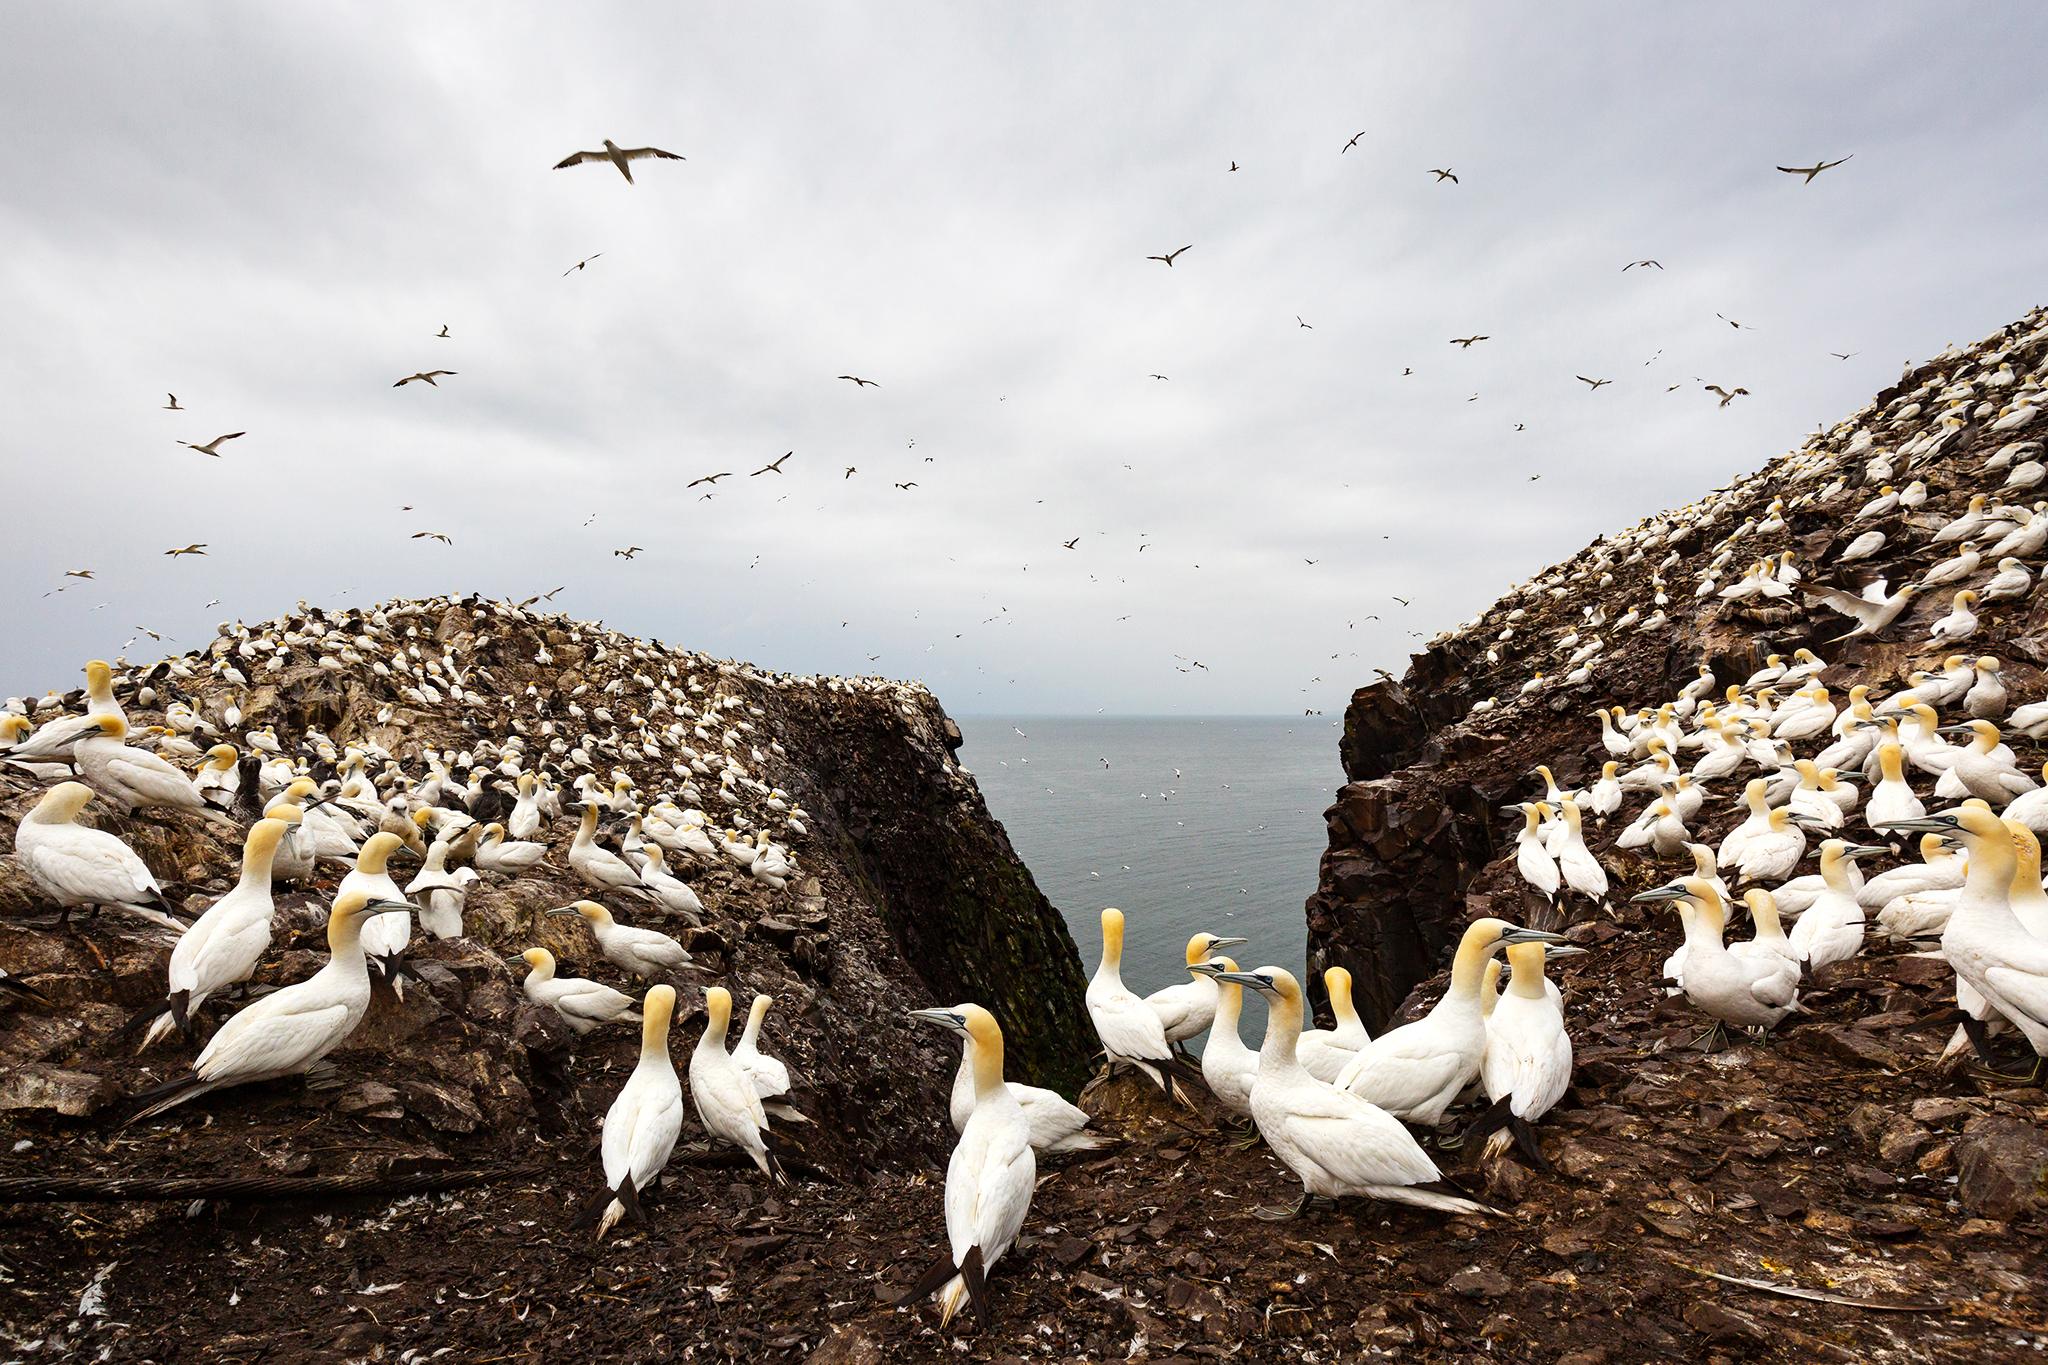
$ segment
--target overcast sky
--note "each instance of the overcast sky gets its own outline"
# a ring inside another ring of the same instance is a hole
[[[1911,360],[1985,333],[2039,301],[2048,253],[2041,7],[1786,6],[540,5],[11,6],[0,24],[0,118],[11,152],[0,188],[0,367],[7,516],[1,693],[74,686],[85,657],[203,645],[215,620],[456,589],[518,598],[562,586],[557,607],[635,632],[780,668],[920,676],[957,712],[1333,712],[1376,665],[1400,671],[1412,646],[1598,534],[1726,481],[1855,408]],[[605,138],[680,152],[687,161],[549,169]],[[1854,155],[1809,185],[1772,168]],[[217,461],[173,444],[244,429]],[[436,389],[392,382],[424,367],[459,371]],[[1752,391],[1722,411],[1702,381]],[[782,474],[746,475],[789,450]]]

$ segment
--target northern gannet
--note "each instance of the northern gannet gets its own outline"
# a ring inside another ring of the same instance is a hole
[[[1268,966],[1253,972],[1226,973],[1222,978],[1258,991],[1268,1000],[1268,1023],[1250,1098],[1254,1123],[1271,1150],[1303,1183],[1302,1197],[1293,1210],[1257,1209],[1258,1216],[1280,1220],[1301,1214],[1315,1197],[1361,1196],[1450,1212],[1489,1212],[1484,1206],[1452,1190],[1413,1136],[1387,1111],[1349,1091],[1318,1081],[1300,1065],[1295,1049],[1303,1017],[1303,998],[1297,981],[1286,969]],[[1480,1019],[1476,985],[1483,968],[1483,955],[1474,965],[1473,1016]],[[1483,1045],[1483,1019],[1478,1026]]]
[[[773,996],[758,993],[751,1003],[747,1022],[739,1041],[730,1048],[730,1055],[735,1065],[750,1078],[766,1112],[778,1117],[807,1124],[812,1121],[787,1099],[792,1087],[790,1073],[782,1061],[760,1050],[759,1037],[763,1023],[774,1002]]]
[[[1683,986],[1687,998],[1716,1022],[1699,1041],[1704,1048],[1723,1036],[1727,1023],[1746,1028],[1769,1029],[1795,1008],[1800,969],[1795,961],[1774,955],[1731,955],[1724,946],[1725,910],[1719,893],[1703,879],[1689,878],[1634,896],[1635,902],[1683,901],[1691,912],[1683,917],[1688,941]]]
[[[314,976],[264,996],[225,1021],[196,1060],[191,1074],[135,1097],[143,1105],[128,1123],[152,1117],[216,1089],[304,1073],[349,1037],[367,1010],[371,995],[370,977],[360,941],[366,917],[385,912],[411,911],[404,902],[377,902],[358,889],[337,894],[326,925],[331,958]]]
[[[2001,807],[2021,794],[2035,790],[2039,784],[2019,769],[2010,748],[2004,746],[1997,726],[1989,720],[1978,719],[1941,729],[1940,733],[1973,735],[1972,743],[1956,751],[1952,762],[1936,783],[1934,795],[1949,801],[1974,796]]]
[[[1191,936],[1185,948],[1185,965],[1191,977],[1189,981],[1164,988],[1145,997],[1145,1002],[1159,1018],[1167,1041],[1179,1053],[1183,1042],[1208,1030],[1215,1016],[1219,991],[1216,982],[1206,974],[1194,971],[1198,965],[1209,960],[1216,950],[1245,944],[1245,938],[1217,936],[1203,932]]]
[[[1958,642],[1970,638],[1977,630],[1981,620],[1975,610],[1979,595],[1966,588],[1953,595],[1950,612],[1935,622],[1929,633],[1929,642],[1938,643]]]
[[[1016,1082],[1005,1082],[1006,1089],[1021,1107],[1030,1130],[1030,1143],[1036,1151],[1047,1154],[1098,1149],[1112,1145],[1113,1139],[1086,1130],[1093,1117],[1052,1090]],[[974,1050],[971,1040],[963,1039],[961,1059],[955,1074],[949,1100],[949,1118],[956,1132],[963,1131],[976,1104],[977,1086],[974,1063]]]
[[[1397,1118],[1433,1127],[1461,1091],[1477,1077],[1487,1040],[1481,998],[1485,964],[1497,948],[1523,942],[1562,942],[1562,934],[1514,926],[1495,917],[1473,921],[1463,934],[1454,959],[1450,983],[1442,999],[1425,1017],[1382,1034],[1364,1047],[1339,1076],[1337,1086],[1370,1101]],[[1290,1038],[1287,1051],[1293,1056],[1294,1044]]]
[[[915,1303],[936,1290],[940,1301],[942,1330],[967,1302],[971,1302],[984,1329],[992,1322],[984,1277],[1014,1242],[1028,1212],[1037,1176],[1029,1120],[1003,1080],[1003,1038],[995,1018],[979,1005],[965,1004],[952,1008],[913,1011],[911,1017],[940,1026],[964,1038],[973,1076],[974,1103],[948,1165],[945,1199],[948,1251],[914,1283],[898,1304]]]
[[[641,884],[661,907],[670,912],[695,918],[702,915],[703,906],[693,889],[669,872],[661,846],[650,841],[641,852],[645,862],[640,870]]]
[[[151,1023],[140,1047],[145,1050],[175,1029],[190,1034],[192,1013],[217,989],[247,981],[271,944],[274,909],[271,876],[275,853],[288,828],[286,821],[266,818],[253,825],[246,837],[240,877],[236,886],[205,910],[180,936],[167,963],[168,988],[164,1009]]]
[[[194,787],[205,801],[216,809],[224,811],[232,806],[240,789],[241,777],[238,752],[232,744],[216,744],[206,751],[205,761],[192,778]]]
[[[93,728],[78,739],[72,749],[73,760],[83,780],[127,813],[150,808],[163,808],[213,811],[187,774],[156,754],[126,745],[127,724],[119,713],[103,713],[92,717]]]
[[[1853,956],[1860,950],[1865,928],[1865,915],[1848,874],[1849,865],[1861,858],[1890,852],[1883,846],[1851,845],[1833,838],[1821,845],[1820,870],[1825,886],[1799,917],[1788,937],[1794,957],[1812,971]]]
[[[1304,1030],[1298,1039],[1297,1054],[1303,1066],[1318,1079],[1331,1083],[1371,1040],[1371,1035],[1355,1008],[1352,993],[1353,981],[1351,973],[1343,967],[1333,966],[1325,970],[1323,979],[1334,1022],[1333,1029]]]
[[[1544,974],[1546,955],[1584,952],[1569,945],[1553,948],[1541,943],[1522,943],[1508,947],[1509,981],[1485,1017],[1486,1042],[1479,1076],[1482,1089],[1494,1106],[1466,1134],[1466,1140],[1486,1134],[1485,1155],[1494,1158],[1514,1142],[1539,1168],[1547,1167],[1532,1127],[1562,1097],[1570,1082],[1574,1051],[1563,1020],[1560,998]]]
[[[1563,821],[1566,833],[1557,851],[1557,863],[1565,884],[1577,893],[1603,905],[1610,890],[1607,872],[1584,843],[1581,814],[1577,802],[1567,795],[1562,801]]]
[[[529,1000],[552,1008],[579,1037],[604,1024],[619,1021],[637,1021],[641,1018],[633,998],[607,985],[581,978],[556,976],[556,960],[548,950],[532,947],[519,957],[530,969],[522,984],[523,992]]]
[[[119,837],[75,821],[94,794],[87,785],[72,780],[50,789],[15,831],[15,853],[35,886],[61,908],[60,922],[67,922],[73,908],[114,906],[137,912],[163,924],[181,924],[170,917],[173,908],[143,861]]]
[[[596,890],[623,892],[645,899],[652,898],[641,884],[638,871],[624,859],[594,842],[600,808],[595,802],[586,802],[580,824],[568,854],[569,865],[581,880]]]
[[[1246,1047],[1238,1030],[1243,988],[1236,981],[1219,980],[1217,1008],[1201,1058],[1201,1070],[1205,1083],[1218,1101],[1237,1114],[1250,1117],[1250,1092],[1257,1070],[1257,1054]],[[1240,970],[1235,961],[1225,955],[1192,965],[1190,970],[1215,979]]]
[[[474,864],[481,870],[515,875],[536,866],[546,855],[546,845],[537,842],[507,841],[505,824],[494,822],[485,826],[474,857]]]
[[[780,1163],[767,1147],[768,1119],[752,1078],[736,1064],[725,1046],[732,1005],[730,993],[724,987],[714,986],[705,990],[707,1024],[691,1054],[689,1077],[691,1096],[707,1134],[746,1153],[760,1170],[780,1184],[787,1182]]]
[[[662,159],[685,160],[683,156],[654,147],[621,148],[609,139],[604,139],[601,150],[574,152],[555,165],[553,169],[564,169],[588,162],[601,162],[611,164],[619,171],[629,184],[634,183],[629,162],[641,159]]]
[[[1524,818],[1524,827],[1516,834],[1517,869],[1524,881],[1548,901],[1554,901],[1562,883],[1562,876],[1541,832],[1542,823],[1551,817],[1548,802],[1523,802],[1505,809],[1520,812]]]
[[[1173,1054],[1158,1012],[1124,985],[1120,972],[1125,924],[1122,911],[1108,907],[1101,912],[1102,956],[1086,992],[1086,1005],[1112,1071],[1121,1063],[1141,1070],[1171,1096],[1177,1096],[1172,1077]]]
[[[595,902],[584,900],[565,907],[552,908],[545,912],[549,916],[578,915],[587,922],[602,954],[617,967],[643,979],[653,979],[668,972],[696,966],[691,956],[678,941],[655,930],[618,924],[609,910]]]
[[[361,928],[360,949],[368,956],[378,974],[402,995],[403,988],[399,978],[411,936],[413,907],[388,870],[389,861],[403,844],[395,833],[379,831],[363,843],[353,868],[340,882],[336,895],[360,888],[370,899],[404,906],[406,911],[374,916]]]
[[[668,1050],[668,1036],[676,999],[673,987],[660,983],[648,989],[642,1007],[643,1029],[638,1063],[608,1110],[603,1124],[601,1155],[609,1199],[598,1222],[597,1237],[600,1241],[623,1217],[632,1216],[637,1223],[646,1221],[638,1197],[655,1181],[668,1162],[683,1124],[684,1109],[681,1088]]]

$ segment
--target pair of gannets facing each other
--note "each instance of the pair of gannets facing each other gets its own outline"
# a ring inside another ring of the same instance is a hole
[[[604,1024],[622,1021],[639,1021],[638,1005],[632,997],[607,985],[583,978],[558,976],[555,958],[544,948],[530,948],[513,961],[522,961],[530,968],[522,984],[523,993],[533,1002],[552,1008],[575,1033],[581,1036]]]
[[[1429,1127],[1438,1124],[1446,1110],[1479,1074],[1488,1038],[1482,997],[1487,961],[1497,949],[1521,943],[1561,943],[1563,936],[1549,931],[1522,928],[1491,916],[1473,922],[1464,932],[1454,958],[1450,983],[1442,999],[1423,1018],[1386,1032],[1365,1046],[1334,1083],[1400,1119]],[[1287,1051],[1291,1059],[1295,1048],[1290,1038]]]
[[[1252,972],[1223,972],[1216,979],[1257,990],[1268,1000],[1268,1023],[1249,1097],[1251,1116],[1261,1138],[1302,1183],[1303,1193],[1293,1210],[1259,1208],[1258,1217],[1277,1220],[1297,1216],[1316,1198],[1366,1197],[1450,1212],[1489,1212],[1486,1207],[1450,1189],[1437,1167],[1398,1119],[1374,1103],[1315,1078],[1300,1063],[1296,1048],[1303,1018],[1303,996],[1295,977],[1283,968],[1268,966]]]
[[[912,1304],[937,1291],[943,1330],[968,1302],[984,1328],[992,1323],[985,1278],[1014,1242],[1028,1213],[1036,1182],[1036,1161],[1031,1123],[1012,1088],[1003,1079],[1003,1037],[996,1019],[981,1005],[963,1004],[956,1007],[913,1011],[910,1017],[945,1028],[963,1039],[973,1086],[973,1102],[948,1165],[944,1203],[948,1250],[911,1286],[898,1305]]]
[[[252,826],[246,838],[240,877],[236,886],[205,910],[180,936],[170,955],[167,971],[167,997],[162,1011],[152,1020],[140,1047],[145,1050],[175,1029],[190,1034],[192,1013],[217,989],[247,981],[271,944],[274,912],[272,868],[276,853],[298,811],[285,805],[289,818],[265,818]]]
[[[1217,984],[1210,976],[1195,970],[1218,950],[1247,943],[1245,938],[1217,936],[1203,932],[1191,936],[1185,948],[1184,961],[1191,980],[1164,988],[1144,998],[1144,1002],[1158,1016],[1167,1043],[1177,1052],[1185,1056],[1184,1042],[1209,1030],[1215,1018],[1219,994]]]
[[[1705,879],[1692,877],[1636,895],[1635,902],[1678,902],[1687,937],[1682,984],[1687,998],[1715,1022],[1699,1042],[1704,1049],[1725,1038],[1725,1025],[1768,1030],[1795,1009],[1801,968],[1796,957],[1768,939],[1753,940],[1757,946],[1739,953],[1724,943],[1726,907],[1718,891]]]
[[[1582,947],[1533,943],[1512,944],[1505,953],[1509,965],[1507,987],[1491,1000],[1482,999],[1486,1038],[1480,1073],[1481,1088],[1494,1106],[1466,1133],[1466,1142],[1485,1134],[1485,1156],[1497,1157],[1513,1142],[1537,1167],[1548,1169],[1532,1127],[1556,1104],[1570,1084],[1574,1051],[1564,1025],[1561,995],[1543,972],[1547,957],[1585,953]],[[1495,975],[1495,961],[1488,960],[1488,977]]]
[[[648,990],[642,1006],[643,1032],[638,1062],[606,1114],[602,1130],[601,1157],[609,1198],[603,1203],[596,1234],[600,1241],[621,1219],[629,1216],[636,1222],[647,1221],[638,1196],[652,1185],[669,1161],[682,1126],[684,1111],[681,1087],[669,1053],[668,1038],[676,1000],[675,988],[659,983]]]
[[[601,953],[617,967],[643,979],[653,979],[668,972],[697,966],[692,957],[680,942],[655,930],[618,924],[608,908],[584,899],[569,906],[553,908],[545,912],[548,916],[578,915],[586,921]]]
[[[1964,1029],[1982,1057],[1986,1051],[1986,1020],[1994,1016],[2009,1022],[2022,1034],[2038,1059],[2032,1075],[2040,1075],[2042,1057],[2048,1057],[2048,940],[2034,934],[2015,913],[2010,893],[2019,865],[2014,840],[2034,837],[2022,826],[2006,823],[1984,808],[1967,806],[1899,826],[1948,836],[1962,843],[1969,859],[1965,882],[1941,937],[1941,953],[1956,971],[1959,1006],[1965,1007]],[[1963,987],[1967,986],[1974,997],[1966,1002]]]
[[[82,782],[66,781],[49,790],[15,831],[15,852],[34,885],[60,907],[60,922],[67,922],[73,909],[119,907],[163,924],[182,928],[182,922],[171,918],[173,908],[144,862],[117,835],[75,822],[95,793]]]
[[[362,933],[367,919],[388,912],[412,911],[406,902],[378,902],[358,888],[337,894],[328,917],[329,961],[313,976],[258,999],[225,1022],[193,1063],[191,1074],[135,1097],[141,1106],[128,1123],[151,1117],[217,1089],[304,1073],[347,1039],[366,1013],[371,999],[371,980],[362,945]]]
[[[1135,1067],[1153,1080],[1170,1096],[1191,1104],[1174,1086],[1172,1070],[1177,1063],[1158,1012],[1123,984],[1120,972],[1125,926],[1122,911],[1110,907],[1101,911],[1102,955],[1084,996],[1090,1017],[1102,1044],[1112,1074],[1120,1064]]]
[[[692,1099],[704,1128],[711,1137],[739,1149],[778,1184],[788,1183],[780,1163],[767,1146],[769,1121],[753,1075],[739,1064],[725,1046],[732,1010],[731,994],[724,987],[712,986],[705,991],[707,1023],[691,1055],[688,1074]]]

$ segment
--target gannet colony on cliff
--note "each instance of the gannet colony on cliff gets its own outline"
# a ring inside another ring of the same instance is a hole
[[[2035,743],[2048,737],[2048,685],[2039,669],[1973,647],[2027,634],[2048,539],[2039,420],[2048,329],[2039,310],[1974,347],[1947,350],[1884,399],[1730,488],[1606,538],[1435,641],[1499,683],[1460,725],[1501,730],[1564,713],[1580,741],[1536,769],[1504,832],[1523,913],[1470,917],[1432,1009],[1373,1038],[1351,1006],[1351,974],[1327,969],[1334,1027],[1315,1030],[1301,981],[1277,965],[1246,969],[1220,951],[1245,941],[1201,932],[1186,944],[1186,983],[1140,998],[1120,978],[1126,917],[1102,909],[1103,950],[1085,1001],[1109,1070],[1136,1073],[1199,1150],[1212,1129],[1190,1113],[1205,1090],[1276,1159],[1261,1216],[1308,1219],[1310,1245],[1344,1259],[1344,1225],[1318,1226],[1317,1200],[1407,1205],[1406,1238],[1461,1237],[1478,1261],[1514,1203],[1498,1193],[1503,1162],[1548,1175],[1543,1126],[1573,1084],[1574,1009],[1547,969],[1596,974],[1621,908],[1656,907],[1660,989],[1698,1016],[1701,1050],[1767,1047],[1872,952],[1920,954],[1952,977],[1955,1010],[1912,1022],[1953,1034],[1947,1059],[1996,1085],[2039,1081],[2048,1051],[2048,913],[2039,842],[2048,820]],[[65,1026],[78,992],[38,966],[37,944],[143,935],[151,965],[130,975],[134,1019],[93,1044],[107,1061],[139,1054],[150,1078],[105,1109],[106,1130],[237,1125],[256,1093],[293,1107],[348,1078],[351,1040],[383,1001],[437,986],[420,945],[481,938],[494,971],[559,1020],[572,1053],[638,1024],[638,1059],[619,1081],[580,1188],[560,1190],[560,1222],[596,1239],[641,1233],[710,1176],[675,1164],[693,1126],[724,1176],[797,1191],[817,1174],[803,1152],[820,1110],[805,1078],[777,1059],[803,1026],[705,961],[706,901],[746,883],[763,933],[799,937],[780,908],[816,896],[813,819],[783,786],[794,759],[772,722],[800,694],[851,694],[918,722],[930,699],[912,683],[772,674],[495,601],[440,599],[223,626],[205,651],[146,664],[88,662],[83,694],[8,699],[0,725],[0,789],[12,814],[12,858],[33,889],[0,974],[0,1017]],[[1052,1090],[1006,1078],[1004,1031],[992,1007],[900,999],[891,1008],[960,1040],[946,1117],[958,1134],[921,1275],[899,1296],[910,1312],[935,1293],[940,1328],[998,1323],[1036,1191],[1067,1160],[1115,1168],[1117,1127]],[[1764,656],[1728,674],[1728,659],[1680,658],[1661,694],[1616,696],[1604,676],[1610,650],[1710,612]],[[194,867],[166,857],[165,829],[233,838],[240,866]],[[1632,573],[1647,586],[1623,613],[1580,603]],[[574,657],[505,652],[541,621]],[[315,907],[288,952],[281,898],[289,889]],[[544,871],[582,889],[573,901],[522,893]],[[1249,997],[1267,1002],[1256,1050],[1237,1032]],[[422,737],[421,715],[459,716],[458,742]],[[685,1095],[670,1036],[693,1026]],[[736,986],[750,1005],[742,1038],[729,1041]],[[882,1046],[880,1038],[815,1039],[839,1052]],[[837,1095],[839,1122],[881,1097]],[[1030,981],[986,983],[992,997],[1031,993]],[[96,1130],[74,1127],[41,1141],[93,1143]],[[1925,1093],[1925,1076],[1896,1075],[1901,1097]],[[973,779],[947,760],[936,777],[964,789]],[[1554,771],[1600,773],[1574,791]],[[218,897],[173,892],[232,879]],[[1182,1045],[1208,1034],[1198,1066]]]

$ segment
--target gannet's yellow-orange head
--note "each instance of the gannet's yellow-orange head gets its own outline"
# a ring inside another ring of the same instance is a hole
[[[1192,935],[1185,948],[1185,965],[1191,967],[1210,958],[1216,948],[1232,946],[1247,942],[1242,938],[1217,936],[1205,932]]]
[[[252,825],[245,840],[245,862],[272,857],[289,828],[286,821],[268,816]]]
[[[125,739],[129,730],[123,717],[117,714],[103,713],[92,718],[92,723],[102,736],[118,740]]]
[[[303,812],[300,807],[289,802],[279,802],[267,812],[266,818],[279,821],[289,827],[299,825],[303,819]]]
[[[642,1010],[643,1024],[643,1047],[664,1050],[677,999],[675,989],[668,984],[658,984],[651,987],[643,998]]]
[[[112,698],[112,671],[110,665],[104,661],[96,659],[88,662],[85,666],[88,695],[96,701],[105,701]]]
[[[93,790],[82,782],[66,781],[50,789],[41,800],[35,810],[35,815],[45,823],[66,823],[75,819],[94,798]]]
[[[385,873],[389,859],[404,845],[398,835],[387,831],[379,831],[366,840],[358,851],[357,869],[371,875]]]
[[[531,969],[551,975],[556,965],[552,954],[544,948],[535,947],[526,950],[519,956]]]

